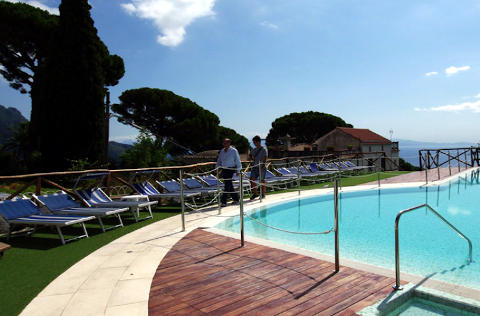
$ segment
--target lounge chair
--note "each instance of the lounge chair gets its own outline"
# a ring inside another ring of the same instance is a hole
[[[297,177],[297,173],[295,170],[295,173],[290,172],[289,170],[283,167],[281,168],[273,169],[276,171],[282,175],[282,176],[291,178],[295,178]]]
[[[336,165],[333,163],[324,162],[317,165],[323,170],[326,171],[336,171],[336,172],[340,171],[340,170],[337,165]]]
[[[151,207],[152,205],[156,205],[159,201],[149,201],[147,196],[145,201],[115,201],[110,198],[104,191],[99,188],[84,190],[75,191],[84,201],[86,203],[94,207],[98,207],[102,208],[104,207],[123,208],[128,207],[134,218],[137,223],[140,220],[151,218],[153,217]],[[149,216],[144,217],[140,218],[139,213],[141,208],[145,208],[149,212]]]
[[[134,183],[132,184],[135,189],[136,189],[138,193],[149,197],[151,199],[171,198],[180,199],[180,193],[178,192],[172,192],[162,193],[157,190],[150,182],[146,181],[144,182],[138,183]],[[191,198],[193,198],[200,195],[202,193],[198,192],[193,192],[195,193],[184,193],[184,197]]]
[[[190,191],[198,191],[202,193],[203,194],[213,194],[217,193],[217,187],[205,186],[203,184],[200,180],[197,179],[192,177],[193,178],[187,178],[183,179],[183,182],[186,188]]]
[[[6,221],[10,227],[8,238],[10,238],[11,230],[14,226],[32,226],[36,228],[38,226],[44,226],[55,227],[62,243],[64,244],[69,241],[85,237],[88,237],[88,235],[84,222],[94,219],[94,216],[64,215],[43,214],[40,208],[30,200],[26,199],[18,199],[12,200],[0,201],[0,214]],[[65,240],[60,227],[75,225],[73,224],[80,224],[83,230],[84,234],[72,239]]]
[[[353,163],[350,161],[344,161],[343,163],[349,167],[353,169],[360,170],[364,169],[368,169],[372,167],[366,166],[358,166]]]
[[[219,180],[218,180],[216,176],[210,174],[208,175],[203,175],[198,177],[200,181],[204,182],[205,186],[208,187],[212,188],[215,187],[216,189],[217,185],[221,190],[224,186],[224,184]]]
[[[310,163],[309,168],[310,166],[310,170],[315,174],[320,175],[325,175],[334,173],[337,171],[324,171],[319,169],[316,163]]]
[[[118,227],[122,227],[123,223],[120,214],[121,213],[129,210],[129,207],[117,208],[112,207],[108,208],[84,207],[78,202],[62,191],[63,192],[44,195],[32,195],[33,200],[37,202],[40,206],[44,206],[53,213],[59,215],[77,215],[92,216],[96,217],[103,232],[107,230],[104,225],[102,218],[113,215],[117,218],[120,223],[107,229],[112,229]]]
[[[174,194],[180,195],[181,191],[181,187],[180,183],[174,180],[167,180],[165,181],[156,181],[157,184],[164,190],[169,193]],[[195,197],[196,196],[203,194],[201,193],[206,193],[207,191],[204,192],[201,188],[201,182],[200,184],[200,188],[196,188],[190,189],[189,186],[185,184],[183,192],[185,197],[190,197],[193,193]],[[185,180],[192,185],[193,181],[189,181],[188,179]],[[208,188],[208,191],[212,192],[212,190]],[[196,181],[198,180],[193,179]]]
[[[297,167],[293,167],[285,168],[293,174],[296,175],[299,173],[300,178],[305,178],[316,177],[317,175],[310,172],[303,166],[301,166],[297,168],[299,169],[295,168]]]

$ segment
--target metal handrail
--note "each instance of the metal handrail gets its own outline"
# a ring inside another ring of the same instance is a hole
[[[472,244],[471,240],[467,237],[448,221],[429,205],[427,204],[424,204],[400,211],[397,215],[395,221],[395,262],[396,284],[392,287],[396,290],[401,290],[402,288],[400,284],[400,270],[399,247],[399,235],[398,230],[400,217],[404,214],[415,210],[424,207],[429,210],[438,217],[451,228],[461,237],[467,241],[469,246],[469,252],[470,262],[472,262]]]

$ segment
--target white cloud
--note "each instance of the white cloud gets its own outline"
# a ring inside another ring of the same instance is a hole
[[[470,69],[471,67],[467,65],[467,66],[458,67],[452,66],[449,67],[445,69],[445,74],[448,76],[450,76],[462,71],[466,71]]]
[[[438,72],[434,71],[430,72],[425,73],[425,76],[431,76],[438,75]]]
[[[270,22],[266,21],[264,21],[260,23],[261,26],[271,29],[275,30],[279,28],[279,26]]]
[[[456,112],[469,111],[475,113],[480,113],[480,100],[473,102],[466,102],[458,104],[450,105],[446,105],[434,107],[426,108],[417,108],[419,107],[414,108],[414,111],[421,111],[442,112]]]
[[[30,0],[6,0],[4,1],[15,3],[20,3],[18,2],[25,3],[34,7],[36,7],[40,9],[48,11],[50,14],[59,15],[59,9],[55,7],[51,7],[47,5],[40,1]]]
[[[152,20],[162,34],[157,37],[157,41],[163,45],[173,47],[179,45],[184,39],[186,32],[185,28],[197,19],[204,17],[215,15],[213,8],[216,0],[131,0],[131,2],[122,4],[121,5],[126,12],[143,19]]]
[[[476,95],[475,94],[474,98],[480,98],[480,93]]]

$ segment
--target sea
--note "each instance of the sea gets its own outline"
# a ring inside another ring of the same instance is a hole
[[[435,149],[458,148],[465,148],[473,146],[477,147],[480,144],[464,142],[454,143],[444,143],[428,142],[424,142],[408,140],[397,140],[399,143],[399,156],[408,162],[415,166],[419,166],[419,149]],[[455,161],[452,161],[451,165],[456,167]],[[454,152],[451,153],[454,154]]]

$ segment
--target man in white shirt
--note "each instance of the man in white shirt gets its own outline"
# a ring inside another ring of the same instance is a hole
[[[234,204],[238,203],[239,199],[238,194],[234,190],[232,181],[232,177],[235,172],[239,176],[242,167],[239,154],[237,150],[231,146],[231,140],[227,138],[223,142],[224,148],[220,150],[217,161],[216,167],[220,168],[221,176],[224,181],[225,188],[223,193],[221,197],[221,205],[226,206],[228,195],[232,197]]]

